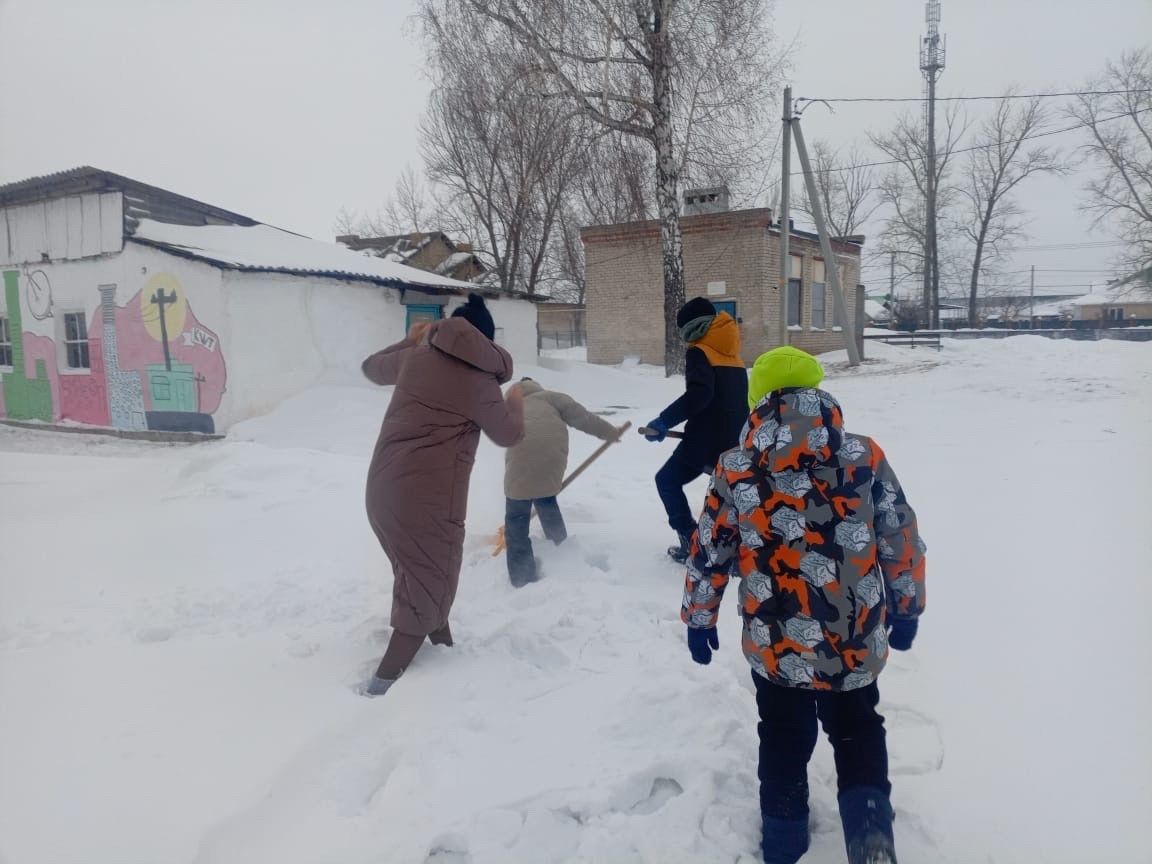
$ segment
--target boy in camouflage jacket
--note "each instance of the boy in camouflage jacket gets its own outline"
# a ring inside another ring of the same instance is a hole
[[[761,801],[764,861],[770,864],[794,864],[809,847],[807,765],[816,743],[818,718],[834,747],[841,815],[850,864],[895,862],[886,745],[876,680],[891,649],[910,649],[925,602],[925,559],[914,513],[880,447],[869,438],[846,433],[837,400],[818,388],[824,372],[815,358],[791,347],[763,354],[752,369],[749,402],[753,409],[739,447],[724,454],[713,476],[691,553],[682,612],[694,661],[707,665],[717,644],[716,621],[720,600],[732,574],[741,577],[739,602],[743,623],[743,651],[752,667],[759,711]]]

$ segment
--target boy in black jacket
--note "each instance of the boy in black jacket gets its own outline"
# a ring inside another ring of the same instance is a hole
[[[740,355],[740,332],[738,323],[727,313],[719,313],[709,300],[697,296],[678,311],[677,324],[686,343],[685,392],[648,425],[648,441],[663,441],[669,430],[685,422],[684,438],[656,476],[656,486],[668,515],[669,525],[678,533],[679,543],[667,551],[673,559],[682,562],[687,558],[691,538],[696,528],[696,522],[682,488],[703,474],[712,474],[721,453],[739,444],[740,432],[748,415],[747,395],[748,385],[747,371]]]

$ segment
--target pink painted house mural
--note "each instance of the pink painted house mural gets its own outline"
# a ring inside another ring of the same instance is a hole
[[[499,331],[514,355],[535,356],[535,307],[527,300],[264,225],[248,217],[119,175],[87,167],[0,185],[0,421],[77,424],[136,432],[215,434],[238,421],[272,409],[284,399],[334,375],[356,376],[361,358],[404,335],[413,316],[442,318],[474,290],[493,300]]]
[[[12,419],[71,422],[122,429],[214,433],[213,415],[219,407],[226,388],[227,370],[219,336],[196,317],[182,285],[173,274],[155,273],[123,306],[116,305],[117,285],[101,285],[92,289],[100,298],[90,319],[78,312],[65,313],[63,347],[55,339],[24,330],[20,291],[21,272],[4,270],[5,307],[16,350],[12,351],[11,372],[0,372],[0,390],[4,395],[4,413]]]

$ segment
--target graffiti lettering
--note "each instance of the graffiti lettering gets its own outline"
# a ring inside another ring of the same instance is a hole
[[[184,341],[184,347],[201,347],[211,352],[215,351],[217,343],[216,337],[212,334],[200,328],[196,327],[190,331],[186,331],[181,334]]]

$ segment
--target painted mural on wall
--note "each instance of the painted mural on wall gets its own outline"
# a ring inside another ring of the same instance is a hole
[[[81,316],[55,309],[49,276],[42,270],[26,274],[11,269],[3,273],[4,298],[11,349],[11,371],[0,371],[0,414],[16,420],[65,420],[130,430],[215,432],[214,414],[219,407],[226,387],[226,365],[218,336],[196,318],[180,280],[166,272],[155,273],[122,305],[117,305],[119,286],[102,285],[92,288],[98,297],[95,314]],[[26,311],[38,321],[56,317],[55,339],[24,330]]]

